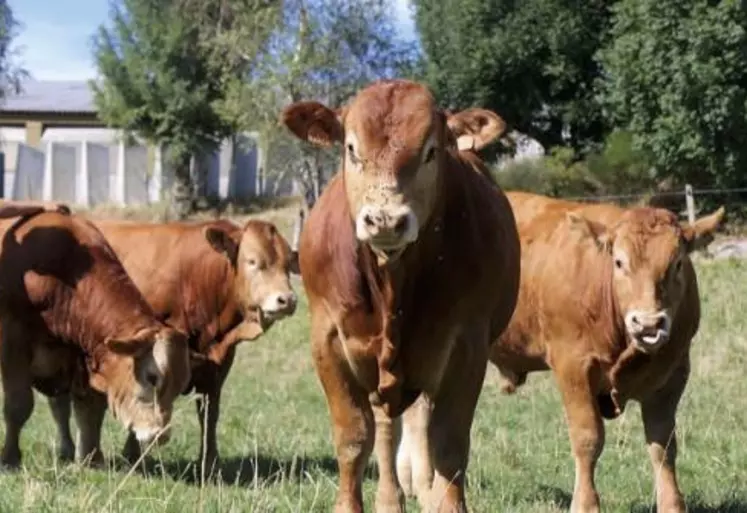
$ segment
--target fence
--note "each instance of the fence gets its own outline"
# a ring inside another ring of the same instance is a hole
[[[89,207],[99,204],[139,205],[157,202],[166,198],[173,184],[174,176],[165,151],[156,146],[150,150],[143,144],[128,145],[121,141],[103,137],[88,139],[69,128],[62,138],[58,133],[56,140],[43,140],[41,149],[34,148],[16,140],[10,152],[5,152],[4,170],[0,167],[0,196],[16,200],[63,201],[70,204]],[[193,159],[193,177],[201,175],[204,179],[202,194],[223,199],[239,199],[263,194],[269,182],[263,176],[263,156],[255,133],[244,133],[225,141],[216,152]],[[7,157],[15,151],[15,160]],[[4,141],[4,150],[9,142]]]
[[[689,222],[693,222],[698,212],[696,201],[697,196],[714,196],[743,195],[747,194],[747,188],[714,188],[694,189],[691,184],[686,184],[681,190],[663,191],[659,191],[651,193],[633,193],[610,195],[598,195],[561,197],[560,199],[575,201],[610,202],[623,202],[639,200],[647,198],[654,198],[659,201],[668,198],[682,198],[685,203],[684,213],[687,215]],[[744,198],[737,202],[741,204],[745,203]]]

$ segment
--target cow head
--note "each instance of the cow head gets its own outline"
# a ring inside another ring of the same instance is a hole
[[[626,211],[615,225],[610,227],[589,220],[576,213],[568,213],[568,218],[574,226],[580,229],[595,242],[596,250],[602,252],[605,258],[609,258],[612,269],[612,288],[617,307],[624,320],[625,329],[631,341],[643,353],[653,353],[669,340],[673,320],[686,291],[688,273],[692,273],[688,254],[698,247],[698,241],[717,228],[717,224],[708,221],[693,225],[681,225],[674,214],[666,210],[651,208],[634,208]]]
[[[216,224],[205,228],[205,237],[213,248],[224,255],[230,261],[236,272],[236,281],[233,287],[236,302],[241,305],[247,320],[257,322],[261,328],[258,334],[277,320],[293,314],[297,303],[297,298],[290,282],[290,272],[298,273],[297,255],[272,223],[258,220],[249,220],[243,229],[231,229],[227,226]]]
[[[157,437],[160,444],[169,440],[173,402],[186,388],[191,378],[189,349],[186,335],[169,327],[143,329],[130,339],[107,339],[105,345],[106,353],[99,366],[92,372],[90,380],[93,388],[107,395],[109,406],[115,417],[134,433],[140,443],[148,443]]]
[[[338,143],[343,145],[342,170],[347,198],[357,239],[371,248],[382,263],[396,260],[410,244],[417,240],[421,228],[426,225],[435,207],[440,191],[441,175],[447,148],[456,146],[457,141],[471,137],[469,147],[481,144],[475,136],[492,128],[495,120],[480,110],[464,113],[460,119],[455,117],[452,124],[459,133],[451,133],[446,114],[438,108],[432,95],[425,86],[405,80],[378,81],[361,90],[345,107],[334,110],[312,101],[294,103],[283,110],[280,121],[300,139],[325,147]]]

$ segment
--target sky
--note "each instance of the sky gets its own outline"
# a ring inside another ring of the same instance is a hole
[[[20,54],[20,61],[35,80],[81,80],[95,77],[95,68],[91,53],[91,38],[100,24],[106,21],[109,13],[109,0],[69,0],[65,1],[43,0],[8,0],[16,19],[22,24],[16,41]],[[414,24],[409,8],[409,0],[393,0],[395,4],[395,14],[397,27],[402,37],[409,39],[414,38]]]

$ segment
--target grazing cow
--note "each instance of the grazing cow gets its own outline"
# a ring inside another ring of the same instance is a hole
[[[374,425],[400,415],[422,393],[433,406],[427,435],[436,475],[425,508],[430,511],[465,511],[464,483],[474,411],[482,387],[490,345],[505,328],[514,310],[519,286],[519,241],[510,207],[502,193],[458,154],[459,137],[481,137],[484,123],[465,123],[452,129],[427,88],[408,80],[379,81],[361,90],[348,105],[335,111],[317,102],[298,102],[283,109],[282,123],[299,138],[323,146],[343,143],[341,168],[312,209],[300,239],[300,268],[310,307],[312,356],[331,414],[340,481],[335,510],[339,512],[362,512],[361,484],[364,468],[374,446]],[[376,511],[402,511],[397,483],[380,479],[376,499]],[[381,413],[374,416],[372,405]]]
[[[21,461],[19,435],[33,408],[33,388],[48,396],[70,393],[79,430],[78,457],[101,462],[100,431],[107,404],[120,422],[133,431],[140,442],[148,443],[159,437],[162,442],[167,440],[173,402],[190,380],[190,360],[186,336],[159,320],[129,277],[104,237],[91,223],[70,214],[66,206],[59,206],[56,213],[37,206],[11,205],[0,207],[0,218],[14,210],[19,218],[0,221],[0,318],[2,322],[0,354],[0,368],[4,393],[5,442],[0,459],[5,466],[16,467]],[[65,447],[63,457],[72,458],[74,449]]]
[[[197,411],[201,428],[200,457],[208,465],[201,470],[210,471],[218,459],[216,432],[222,386],[233,363],[236,343],[257,338],[276,321],[294,312],[297,300],[289,281],[289,273],[296,270],[297,261],[287,242],[271,223],[255,220],[248,221],[243,228],[225,220],[198,223],[171,223],[157,224],[122,221],[102,221],[96,223],[123,263],[127,272],[160,318],[188,334],[191,349],[205,360],[193,368],[191,381],[184,393],[194,390],[207,400],[207,420],[204,399],[198,400]],[[132,462],[139,457],[140,448],[131,433],[125,445],[124,456]],[[65,407],[61,400],[54,400],[51,407],[58,410]]]

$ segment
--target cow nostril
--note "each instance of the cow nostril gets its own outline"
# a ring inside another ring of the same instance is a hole
[[[666,318],[664,317],[660,317],[657,322],[656,327],[657,330],[661,330],[665,332],[667,323],[666,322]]]
[[[363,218],[364,224],[368,227],[370,228],[375,226],[375,223],[373,217],[369,214],[365,214]]]
[[[276,299],[278,305],[282,306],[286,306],[288,302],[288,300],[285,296],[281,295],[279,295]]]
[[[408,224],[408,216],[403,216],[399,219],[398,219],[394,227],[394,230],[396,234],[400,235],[405,232]]]
[[[634,315],[632,315],[631,318],[631,323],[635,326],[640,326],[641,324],[639,319],[638,316]]]

